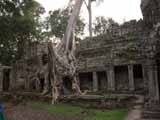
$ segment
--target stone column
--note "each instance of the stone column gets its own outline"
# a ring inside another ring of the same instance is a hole
[[[134,91],[135,89],[134,78],[133,69],[133,65],[128,65],[128,70],[129,84],[129,89],[130,91]]]
[[[160,88],[159,84],[158,77],[157,64],[154,68],[155,82],[155,92],[156,90],[155,95],[155,100],[158,101],[160,100],[159,95],[159,86]]]
[[[108,90],[111,91],[115,91],[115,79],[114,66],[113,65],[109,65],[108,68],[107,72],[108,86]]]
[[[93,90],[94,92],[98,91],[98,80],[97,73],[95,72],[91,73],[93,74]]]
[[[159,90],[158,81],[157,66],[153,65],[149,65],[148,68],[148,82],[149,92],[149,96],[151,101],[159,101]]]
[[[0,66],[0,92],[4,91],[3,90],[3,69],[1,65]]]
[[[143,79],[144,87],[144,91],[146,91],[147,93],[148,87],[148,78],[147,69],[146,65],[142,65]]]
[[[9,90],[14,90],[12,89],[16,88],[16,86],[17,74],[15,65],[13,65],[13,66],[10,70],[10,77],[9,75],[10,79],[10,85]]]

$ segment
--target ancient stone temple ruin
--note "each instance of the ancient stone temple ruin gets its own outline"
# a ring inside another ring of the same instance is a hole
[[[143,20],[138,21],[134,20],[129,21],[118,27],[114,28],[114,27],[107,33],[103,35],[96,36],[92,38],[86,38],[85,40],[81,40],[77,46],[77,50],[76,54],[78,66],[77,67],[78,76],[81,90],[86,91],[101,93],[114,93],[143,94],[149,99],[147,100],[156,102],[160,100],[160,61],[159,57],[160,51],[159,43],[160,39],[160,0],[142,0],[141,8],[143,15]],[[30,45],[26,45],[24,57],[16,62],[12,67],[13,68],[0,66],[0,91],[11,90],[15,90],[19,89],[23,91],[41,91],[45,89],[46,83],[49,90],[49,82],[44,81],[45,73],[44,69],[46,66],[46,62],[45,57],[48,53],[47,47],[46,43],[40,43],[34,42]],[[71,88],[71,84],[67,80],[67,75],[63,82],[66,91]],[[4,76],[11,76],[9,77],[1,77]],[[9,74],[11,75],[4,75]]]
[[[135,92],[143,92],[144,88],[145,76],[144,74],[145,58],[142,57],[142,52],[141,47],[144,47],[140,44],[141,42],[142,44],[144,35],[142,35],[141,30],[142,30],[140,26],[141,23],[135,21],[131,21],[116,29],[116,31],[112,31],[116,33],[108,33],[108,34],[95,37],[92,38],[92,40],[88,39],[81,41],[80,44],[78,55],[79,59],[79,65],[78,69],[79,73],[79,77],[82,89],[87,89],[95,91],[102,91],[109,92],[107,91],[118,92],[128,92],[126,93]]]

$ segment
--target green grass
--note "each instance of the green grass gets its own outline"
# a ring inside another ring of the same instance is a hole
[[[81,108],[81,107],[69,105],[70,104],[57,104],[53,105],[43,102],[32,102],[32,104],[34,107],[43,108],[41,109],[46,109],[50,112],[59,112],[69,114],[74,114],[72,115],[80,113],[82,109]]]
[[[123,108],[119,109],[107,110],[95,110],[95,115],[93,116],[89,116],[83,119],[84,120],[123,120],[124,117],[127,112],[127,109],[121,109]]]
[[[45,109],[49,111],[50,112],[59,112],[70,115],[75,115],[79,114],[82,118],[82,120],[123,120],[123,118],[127,112],[127,109],[125,108],[120,108],[109,110],[93,109],[88,109],[82,108],[78,106],[74,106],[69,104],[59,104],[53,105],[43,102],[32,102],[33,107]],[[81,115],[85,110],[87,113],[87,115]]]

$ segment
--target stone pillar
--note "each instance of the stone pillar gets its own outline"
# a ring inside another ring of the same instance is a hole
[[[143,79],[144,87],[144,91],[147,92],[148,90],[148,78],[147,69],[146,65],[142,65]]]
[[[17,75],[16,70],[14,65],[10,70],[10,76],[9,74],[10,84],[9,82],[10,85],[9,90],[13,90],[16,86]]]
[[[155,80],[155,92],[156,90],[155,95],[155,100],[158,101],[160,100],[159,95],[159,84],[158,77],[157,64],[154,68]]]
[[[30,76],[31,78],[32,72],[31,73],[32,69],[35,69],[30,67],[31,66],[27,66],[26,62],[25,64],[26,61],[23,62],[23,68],[24,66],[23,71],[23,77],[24,77],[22,81],[24,81],[25,92],[26,91],[30,91],[31,89],[30,90],[31,86],[30,85],[31,81]],[[27,70],[28,68],[28,72]]]
[[[98,91],[98,80],[97,73],[95,72],[91,73],[93,74],[93,90],[94,92]]]
[[[130,91],[134,91],[135,89],[134,78],[133,69],[133,65],[128,65],[128,70],[129,84],[129,89]]]
[[[113,65],[109,65],[107,72],[108,86],[108,90],[111,91],[115,91],[115,79],[114,66]]]
[[[3,69],[1,65],[0,66],[0,92],[4,91],[3,90]]]
[[[158,81],[157,66],[153,65],[149,65],[148,68],[148,81],[149,93],[149,97],[151,101],[159,101],[159,90]]]

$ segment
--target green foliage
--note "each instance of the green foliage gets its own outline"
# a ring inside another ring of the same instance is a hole
[[[94,24],[94,25],[93,29],[95,34],[98,35],[108,33],[113,27],[117,27],[120,25],[111,18],[106,19],[105,17],[101,16],[98,17],[96,17]]]
[[[0,3],[0,57],[0,63],[7,65],[10,65],[16,59],[17,53],[17,51],[19,56],[20,56],[25,53],[24,52],[25,42],[29,42],[33,40],[39,40],[40,38],[41,29],[40,20],[40,14],[44,13],[44,8],[38,3],[33,0],[1,0]]]
[[[47,19],[47,29],[49,30],[50,34],[50,35],[54,35],[55,37],[62,38],[66,30],[69,18],[71,14],[70,11],[72,11],[68,8],[64,9],[59,9],[54,11],[50,11],[49,16]],[[76,35],[76,36],[81,35],[83,35],[84,27],[85,27],[85,23],[82,21],[84,20],[79,17],[77,21],[77,24],[75,29]]]

